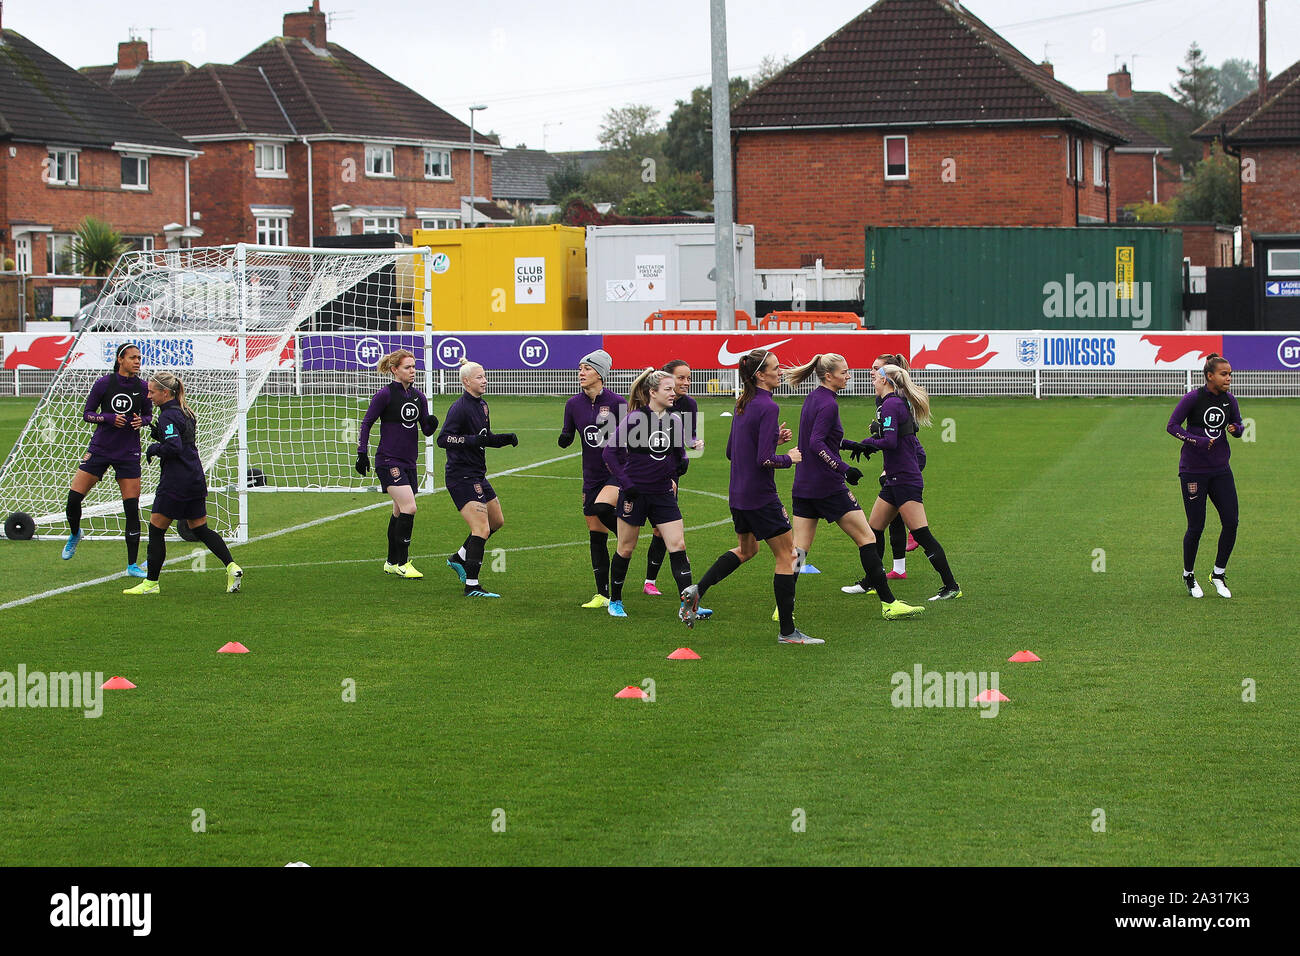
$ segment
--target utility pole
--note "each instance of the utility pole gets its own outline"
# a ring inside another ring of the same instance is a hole
[[[728,73],[725,0],[710,0],[711,18],[712,98],[716,298],[716,328],[723,330],[735,330],[735,249],[733,219],[733,194],[730,128],[729,79]]]
[[[1259,85],[1259,104],[1262,108],[1267,96],[1266,39],[1266,0],[1258,0],[1259,42],[1259,56],[1257,69]]]

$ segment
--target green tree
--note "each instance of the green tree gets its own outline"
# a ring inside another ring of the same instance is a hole
[[[751,89],[756,90],[784,71],[791,61],[788,56],[775,57],[777,56],[770,54],[764,56],[760,62],[759,68],[750,80]]]
[[[548,197],[552,202],[559,202],[571,194],[581,191],[584,185],[584,178],[580,163],[575,159],[568,159],[561,168],[547,177]]]
[[[1219,100],[1221,107],[1226,108],[1234,105],[1247,95],[1258,90],[1258,71],[1255,63],[1244,59],[1233,58],[1227,60],[1218,68],[1217,75]]]
[[[604,116],[597,139],[605,149],[615,153],[646,154],[659,145],[658,138],[662,132],[655,121],[659,111],[646,104],[630,104],[624,107],[612,109]]]
[[[675,110],[667,122],[664,153],[675,171],[699,174],[705,183],[712,182],[712,138],[711,87],[703,86],[693,89],[689,101],[677,100]],[[729,82],[730,103],[733,110],[750,93],[750,82],[742,77],[733,77]]]
[[[1196,115],[1202,124],[1220,110],[1219,89],[1216,69],[1209,65],[1197,43],[1193,42],[1186,55],[1185,66],[1178,67],[1179,80],[1171,89],[1178,101]]]
[[[1195,166],[1191,177],[1173,202],[1175,220],[1181,221],[1205,221],[1238,226],[1241,220],[1241,209],[1238,162],[1225,154],[1216,145],[1210,155]]]
[[[88,216],[82,220],[74,235],[73,252],[81,274],[92,276],[108,276],[121,255],[129,249],[129,243],[109,223]]]
[[[667,172],[663,152],[665,133],[656,123],[658,111],[643,103],[609,110],[604,119],[597,138],[605,149],[602,161],[584,175],[583,189],[589,199],[598,202],[604,201],[616,203],[658,181],[659,177]]]
[[[1175,209],[1173,203],[1159,203],[1141,202],[1125,207],[1125,211],[1132,214],[1134,221],[1141,223],[1166,222],[1175,221]]]

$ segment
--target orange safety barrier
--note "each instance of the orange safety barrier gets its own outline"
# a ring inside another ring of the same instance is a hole
[[[667,331],[682,331],[699,330],[710,331],[716,329],[716,310],[661,310],[653,313],[645,319],[644,330]],[[736,330],[749,330],[757,328],[755,321],[748,313],[742,310],[736,310]]]
[[[813,330],[830,328],[859,329],[863,326],[861,317],[848,312],[824,312],[774,311],[765,316],[758,325],[761,330]]]

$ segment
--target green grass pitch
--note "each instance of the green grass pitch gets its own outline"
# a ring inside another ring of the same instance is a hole
[[[494,427],[520,433],[520,447],[489,452],[490,473],[569,456],[494,480],[508,523],[490,542],[484,581],[505,599],[470,603],[442,559],[467,533],[443,491],[420,497],[412,554],[425,579],[402,581],[381,574],[387,516],[382,507],[235,548],[246,574],[243,594],[227,595],[217,561],[191,571],[192,546],[172,539],[159,598],[123,598],[126,577],[0,610],[0,671],[97,671],[129,677],[139,688],[109,692],[99,720],[65,709],[0,709],[0,865],[130,865],[713,864],[1294,864],[1299,850],[1300,788],[1295,787],[1297,534],[1295,476],[1300,467],[1300,406],[1291,400],[1241,400],[1258,440],[1231,446],[1243,517],[1225,602],[1208,587],[1219,522],[1211,509],[1197,567],[1207,597],[1191,601],[1179,580],[1183,520],[1176,481],[1177,443],[1163,431],[1174,400],[935,400],[936,418],[952,424],[927,431],[926,509],[966,595],[928,608],[920,621],[882,622],[876,599],[839,593],[858,573],[856,548],[824,523],[809,558],[823,573],[799,577],[796,620],[825,647],[778,646],[766,552],[707,595],[716,617],[689,631],[676,620],[677,600],[641,595],[645,537],[632,563],[625,622],[577,606],[593,593],[574,448],[556,448],[562,399],[492,398]],[[691,465],[681,496],[695,578],[736,541],[727,521],[724,402],[705,399],[707,455]],[[122,571],[121,542],[85,542],[73,562],[61,562],[57,542],[0,542],[0,604]],[[992,720],[973,708],[895,709],[891,674],[924,670],[997,673],[1008,702]],[[387,501],[379,493],[258,495],[252,503],[253,536]],[[896,592],[907,601],[933,595],[938,578],[918,550]],[[0,449],[9,449],[35,402],[0,399]],[[842,407],[848,433],[864,433],[871,403],[850,399]],[[653,679],[653,703],[613,699],[616,690]],[[799,399],[778,395],[786,421],[797,425]],[[685,644],[704,658],[693,663],[664,659]],[[1006,657],[1028,647],[1043,663],[1009,664]],[[217,655],[227,640],[244,641],[250,655]],[[878,458],[859,491],[871,498]],[[777,478],[787,504],[791,472]]]

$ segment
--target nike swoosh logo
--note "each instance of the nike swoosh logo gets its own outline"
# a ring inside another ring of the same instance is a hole
[[[734,353],[729,350],[729,340],[725,340],[718,353],[719,368],[738,364],[741,358],[752,350],[747,348],[744,352]],[[788,338],[765,345],[761,345],[754,348],[768,351],[793,339]]]

